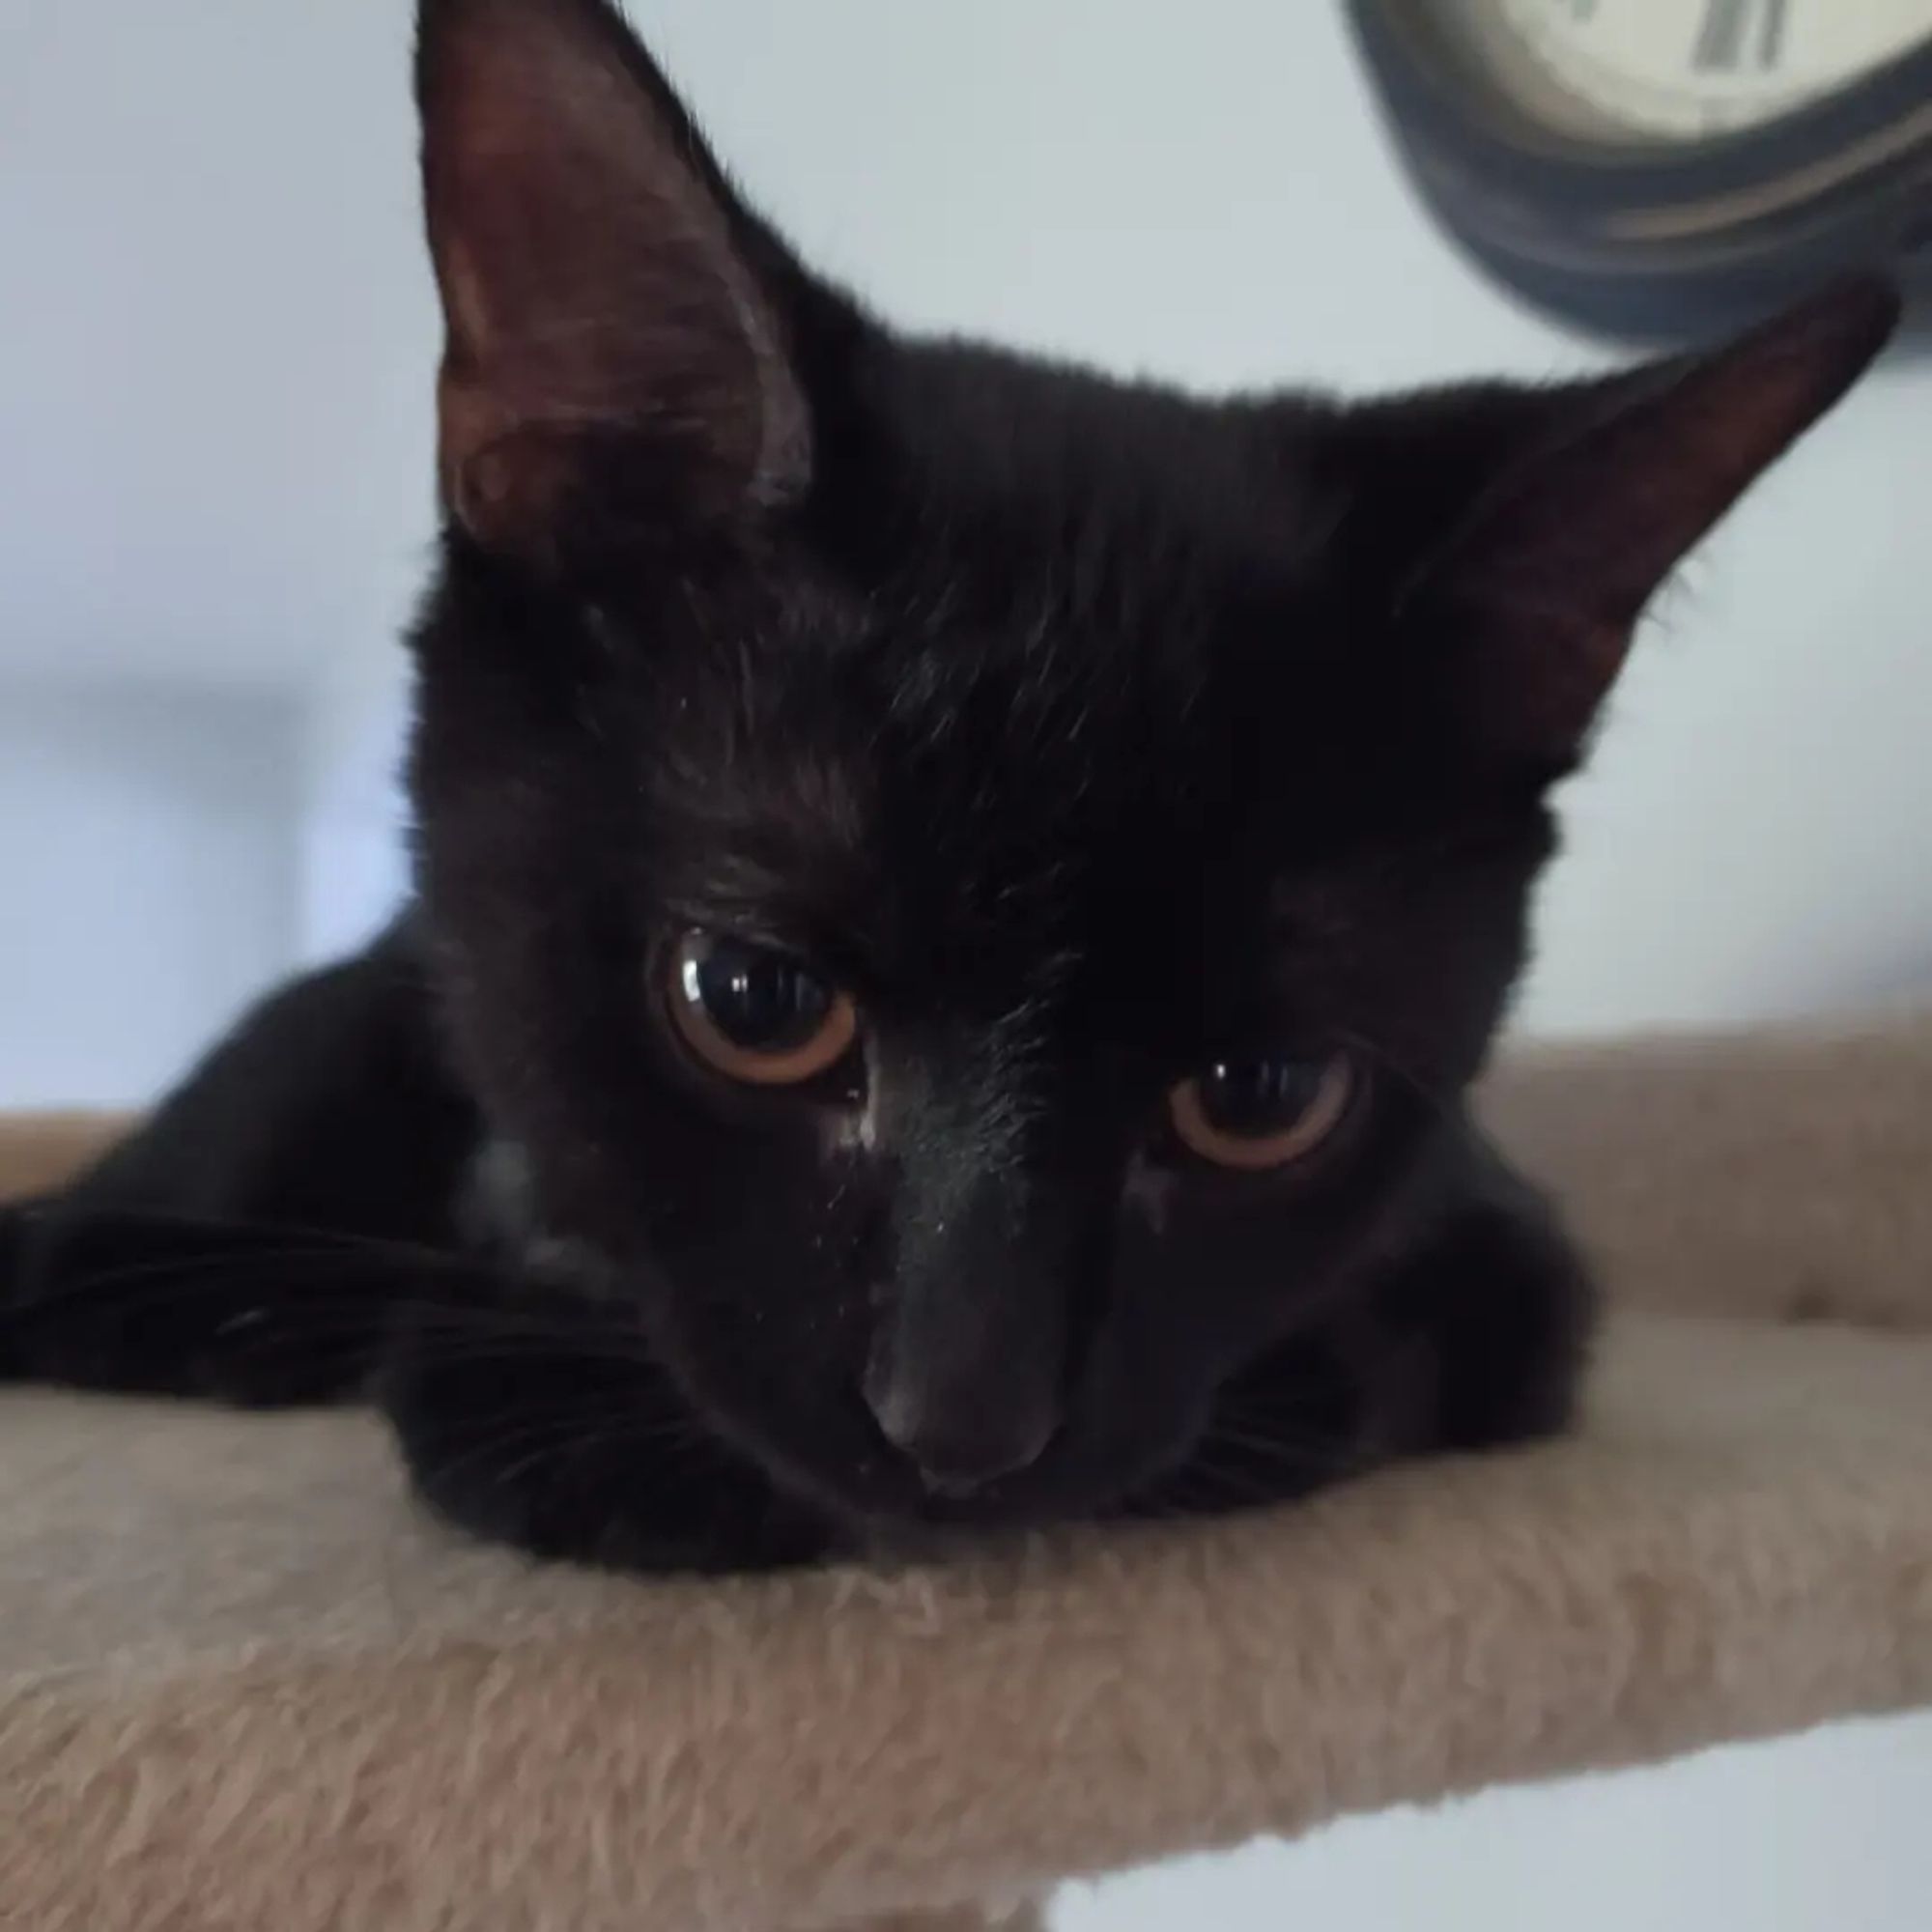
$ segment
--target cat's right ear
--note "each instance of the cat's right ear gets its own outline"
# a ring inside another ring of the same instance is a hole
[[[789,265],[768,231],[740,206],[668,85],[608,0],[420,0],[417,69],[427,224],[447,330],[439,395],[440,485],[448,514],[481,545],[535,558],[613,517],[635,529],[736,518],[797,494],[809,478],[811,429],[782,303]]]
[[[1383,607],[1407,656],[1399,672],[1427,702],[1433,719],[1481,753],[1552,775],[1574,766],[1624,661],[1641,614],[1671,573],[1766,469],[1844,395],[1884,346],[1900,317],[1899,296],[1885,279],[1854,275],[1723,344],[1605,378],[1548,388],[1466,387],[1388,402],[1333,415],[1309,445],[1352,508],[1337,529],[1357,547],[1352,568]]]

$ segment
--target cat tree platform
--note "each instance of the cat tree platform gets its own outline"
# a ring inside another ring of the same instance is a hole
[[[363,1416],[250,1417],[10,1390],[0,1403],[0,1915],[23,1932],[526,1932],[979,1925],[1067,1877],[1313,1827],[1335,1816],[1932,1702],[1932,1024],[1903,1021],[1852,1035],[1646,1044],[1525,1060],[1492,1084],[1489,1112],[1504,1141],[1565,1192],[1617,1295],[1578,1435],[1526,1454],[1399,1470],[1267,1518],[1054,1539],[916,1575],[836,1573],[739,1584],[648,1584],[535,1567],[445,1534],[411,1504],[380,1430]],[[69,1124],[0,1131],[0,1185],[23,1179]]]

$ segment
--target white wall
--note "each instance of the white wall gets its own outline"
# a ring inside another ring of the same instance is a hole
[[[406,0],[0,0],[0,303],[8,351],[0,362],[0,651],[14,667],[174,669],[255,682],[312,672],[392,630],[430,528],[428,361],[435,345],[434,304],[417,266]]]
[[[295,939],[298,709],[288,696],[165,688],[54,686],[0,676],[0,1106],[136,1103],[150,1098],[223,1028],[238,1005],[282,970]]]
[[[1932,1847],[1922,1824],[1932,1776],[1932,1732],[1923,1722],[1846,1725],[1773,1747],[1717,1750],[1670,1769],[1489,1794],[1472,1803],[1348,1822],[1299,1844],[1256,1847],[1236,1857],[1190,1861],[1067,1895],[1056,1916],[1062,1932],[1923,1932],[1932,1879]]]
[[[349,652],[310,688],[303,717],[305,806],[302,816],[298,955],[307,964],[355,952],[388,918],[409,891],[409,863],[401,829],[407,819],[401,781],[407,720],[398,690],[399,653],[392,650]]]

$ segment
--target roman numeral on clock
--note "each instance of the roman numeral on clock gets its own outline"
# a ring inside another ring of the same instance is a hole
[[[1788,15],[1788,0],[1707,0],[1692,53],[1692,66],[1700,71],[1735,73],[1775,71],[1781,56]]]

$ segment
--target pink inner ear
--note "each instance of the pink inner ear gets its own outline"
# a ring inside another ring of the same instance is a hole
[[[440,389],[442,475],[451,510],[486,541],[536,541],[562,514],[581,452],[602,439],[634,438],[671,461],[694,506],[724,510],[757,490],[796,449],[803,413],[783,363],[777,322],[734,244],[731,218],[639,72],[643,55],[616,42],[617,26],[590,10],[516,0],[471,0],[424,49],[424,166],[430,235],[447,323],[447,345]]]

